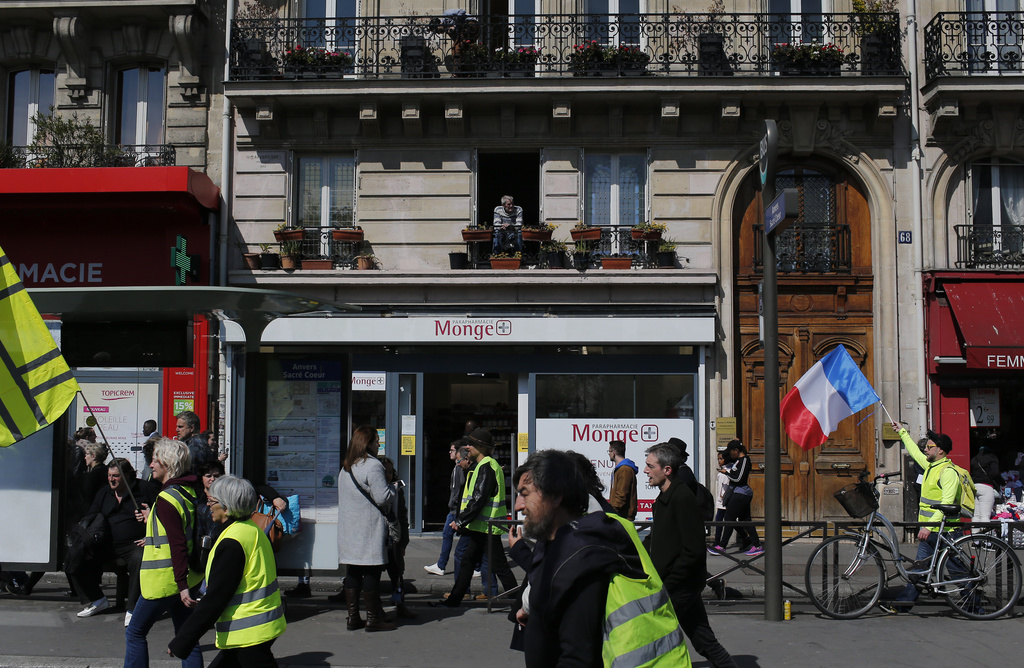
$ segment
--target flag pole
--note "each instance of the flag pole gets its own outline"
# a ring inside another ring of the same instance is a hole
[[[83,392],[79,389],[78,393],[81,397],[90,415],[94,420],[103,442],[112,454],[112,450],[110,445],[106,438],[101,426]],[[126,488],[133,504],[137,511],[141,509],[131,490],[131,486],[128,484],[127,479],[116,456],[112,460],[119,473],[121,478],[125,483]]]
[[[882,407],[890,423],[896,424],[896,422],[889,413],[884,405],[885,404],[880,401],[879,403]]]

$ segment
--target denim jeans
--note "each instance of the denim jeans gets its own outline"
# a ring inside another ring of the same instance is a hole
[[[450,524],[456,520],[456,514],[454,511],[450,511],[446,518],[442,533],[442,544],[440,554],[437,563],[438,568],[444,571],[446,567],[451,551],[454,542],[455,530],[451,528]]]
[[[936,531],[932,531],[929,535],[926,541],[919,541],[918,548],[915,561],[919,561],[930,558],[935,551],[938,543],[938,535]],[[898,602],[906,602],[913,603],[919,598],[920,592],[916,586],[912,583],[908,583],[894,600]],[[948,537],[953,541],[962,536],[962,531],[958,529],[948,533]],[[950,561],[950,570],[951,574],[959,571],[956,566],[958,562]],[[903,610],[909,610],[911,606],[903,606]]]
[[[179,629],[192,612],[183,605],[178,594],[152,601],[140,596],[137,602],[130,622],[125,631],[126,645],[124,668],[148,668],[149,664],[148,642],[146,636],[154,624],[165,612],[170,611],[175,632]],[[182,668],[204,668],[202,654],[197,644],[192,650],[188,657],[182,661]],[[165,655],[166,642],[162,644],[160,655]]]
[[[489,592],[491,596],[498,596],[497,580],[495,576],[489,572],[489,565],[486,552],[485,550],[480,561],[481,582],[485,592],[488,592],[488,581],[489,583]],[[462,557],[469,543],[469,539],[467,535],[462,535],[456,545],[454,558],[455,568],[454,574],[457,580],[461,564]],[[474,571],[477,564],[473,564]]]

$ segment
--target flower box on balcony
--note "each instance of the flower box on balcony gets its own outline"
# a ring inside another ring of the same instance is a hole
[[[333,261],[330,259],[302,259],[302,270],[331,270],[333,267]]]
[[[631,239],[636,240],[653,241],[660,240],[662,236],[662,230],[646,230],[634,228],[631,231]]]
[[[284,228],[273,231],[275,238],[278,242],[297,241],[301,241],[305,231],[301,228]]]
[[[352,228],[335,228],[331,230],[332,239],[336,241],[351,243],[361,242],[364,238],[364,233],[362,229],[358,227]]]
[[[552,236],[552,230],[545,227],[523,227],[521,231],[523,241],[545,242],[550,240]]]
[[[462,229],[463,242],[490,242],[493,238],[493,231],[490,229],[482,228]]]
[[[521,258],[491,258],[490,263],[491,269],[504,270],[519,270],[521,263]]]
[[[575,228],[569,231],[574,242],[575,241],[593,241],[600,240],[601,236],[601,228],[597,227],[584,227],[582,228]]]
[[[628,270],[632,265],[632,257],[601,257],[601,265],[602,269]]]

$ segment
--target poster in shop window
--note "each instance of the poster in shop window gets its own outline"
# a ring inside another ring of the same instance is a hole
[[[268,380],[267,399],[267,483],[283,495],[299,494],[302,521],[333,524],[337,522],[337,476],[340,464],[342,392],[340,363],[299,360],[282,361],[280,379]]]
[[[643,452],[649,447],[673,437],[683,440],[688,446],[689,459],[687,463],[701,482],[703,477],[699,462],[703,462],[702,449],[693,442],[694,424],[691,418],[667,419],[587,419],[558,418],[536,420],[536,441],[538,450],[547,449],[573,450],[586,456],[593,463],[607,494],[611,486],[612,474],[615,467],[608,454],[610,440],[623,440],[626,445],[626,458],[631,460],[637,465],[638,501],[638,513],[635,521],[651,521],[651,505],[659,492],[647,484],[647,477],[643,471],[646,456]]]

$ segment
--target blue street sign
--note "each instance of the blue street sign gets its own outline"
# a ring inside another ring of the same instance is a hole
[[[779,232],[798,217],[799,213],[798,190],[793,188],[786,188],[765,208],[765,234],[778,230]]]

